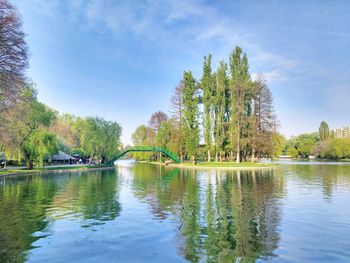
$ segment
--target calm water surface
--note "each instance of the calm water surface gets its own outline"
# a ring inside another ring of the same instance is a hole
[[[0,262],[186,262],[259,262],[263,261],[282,262],[350,262],[350,165],[296,164],[286,164],[274,170],[240,171],[175,169],[147,164],[133,164],[129,163],[110,171],[101,171],[0,178]]]

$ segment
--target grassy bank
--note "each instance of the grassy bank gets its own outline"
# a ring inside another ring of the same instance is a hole
[[[88,170],[101,169],[110,168],[114,166],[104,165],[92,165],[88,166],[86,165],[84,166],[63,166],[47,167],[32,169],[32,170],[24,168],[22,169],[1,169],[0,172],[0,176],[13,175],[27,174],[40,173],[55,172],[74,171],[74,170],[81,171]]]
[[[270,167],[277,166],[274,164],[257,163],[253,162],[243,162],[239,163],[233,162],[200,162],[202,163],[198,163],[195,165],[191,163],[184,163],[180,164],[183,166],[206,167],[227,167],[240,168],[242,167],[247,168],[264,167]]]

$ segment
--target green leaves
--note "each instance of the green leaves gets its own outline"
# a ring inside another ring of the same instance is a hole
[[[329,139],[330,137],[330,132],[328,124],[324,121],[322,121],[319,128],[319,136],[321,141],[325,141]]]
[[[296,156],[296,152],[293,150],[289,150],[292,148],[296,149],[298,153],[298,155],[300,155],[304,157],[308,157],[308,156],[313,154],[316,145],[319,140],[318,134],[316,133],[312,133],[314,134],[302,134],[298,136],[292,138],[288,140],[286,145],[287,153],[294,157]]]
[[[276,135],[276,117],[274,112],[272,95],[266,83],[253,82],[250,75],[247,56],[240,47],[235,47],[229,58],[229,68],[224,61],[220,62],[216,72],[212,71],[212,55],[204,56],[202,77],[198,83],[190,71],[185,71],[181,81],[170,100],[173,112],[172,126],[163,118],[164,122],[154,130],[153,137],[148,131],[148,126],[139,126],[133,135],[133,142],[137,145],[160,145],[165,146],[181,156],[186,156],[194,161],[195,157],[199,156],[204,157],[204,153],[208,154],[206,160],[211,161],[211,153],[215,152],[216,161],[232,158],[235,152],[237,162],[250,159],[254,161],[255,153],[258,157],[271,156],[281,152],[281,138]],[[203,137],[203,147],[199,146],[201,134]]]
[[[203,119],[204,117],[203,123],[204,139],[206,146],[207,150],[209,151],[211,150],[212,142],[212,119],[211,121],[213,106],[213,98],[214,85],[212,72],[211,65],[211,61],[212,57],[210,54],[208,57],[204,57],[203,70],[203,75],[201,81],[200,86],[203,92],[203,102],[204,110]]]
[[[87,117],[89,118],[79,120],[80,124],[80,144],[83,149],[91,156],[104,159],[103,160],[111,158],[119,151],[120,142],[120,138],[122,130],[121,126],[117,122],[107,121],[98,117]]]
[[[190,71],[186,71],[188,72],[184,72],[183,83],[184,83],[183,96],[183,122],[184,140],[185,150],[189,157],[190,155],[194,161],[194,157],[197,153],[199,141],[199,127],[198,120],[199,116],[197,91],[195,79]]]
[[[49,159],[52,155],[58,152],[60,148],[58,140],[55,134],[46,131],[42,131],[38,130],[31,133],[28,137],[23,144],[23,149],[24,155],[26,159],[30,166],[34,164],[37,166],[43,166],[44,161]]]

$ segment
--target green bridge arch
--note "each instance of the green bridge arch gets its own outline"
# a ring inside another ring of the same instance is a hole
[[[172,159],[174,162],[179,163],[180,163],[180,160],[177,155],[169,151],[167,148],[158,146],[133,146],[125,149],[119,154],[114,158],[111,160],[111,164],[112,163],[117,160],[124,156],[126,154],[130,152],[161,152],[165,155]]]

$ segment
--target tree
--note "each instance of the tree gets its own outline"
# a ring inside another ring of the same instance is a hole
[[[273,132],[272,135],[272,150],[270,155],[272,160],[275,158],[273,157],[277,157],[281,155],[286,143],[286,138],[282,135],[277,132]]]
[[[162,111],[158,111],[158,112],[153,113],[149,121],[149,127],[153,129],[155,133],[157,133],[160,126],[162,122],[163,122],[168,120],[168,116],[163,112]]]
[[[84,120],[81,128],[80,137],[80,143],[83,149],[85,149],[90,156],[100,158],[102,159],[102,163],[111,158],[118,153],[120,145],[120,138],[122,130],[121,126],[116,122],[108,121],[98,117],[89,117]]]
[[[158,132],[156,136],[156,139],[157,143],[159,146],[168,147],[168,145],[172,138],[172,132],[174,129],[172,121],[169,120],[167,121],[162,122],[158,130]]]
[[[319,128],[319,136],[321,141],[325,141],[329,139],[330,137],[330,132],[328,124],[324,121],[322,121]]]
[[[214,130],[213,135],[214,139],[215,151],[215,161],[221,160],[222,154],[221,152],[224,150],[224,145],[226,137],[226,124],[228,116],[227,112],[228,106],[228,102],[229,102],[227,98],[229,93],[229,81],[227,75],[227,66],[225,62],[221,60],[219,67],[217,71],[214,75],[215,75],[215,87],[214,94],[212,100],[213,100]]]
[[[136,129],[132,135],[132,141],[134,145],[155,145],[156,137],[156,135],[153,129],[144,125],[139,125]],[[142,160],[148,160],[155,154],[151,153],[134,153],[132,154],[135,159]]]
[[[175,88],[170,100],[170,107],[171,117],[173,121],[173,123],[177,131],[177,132],[173,138],[172,143],[172,150],[176,149],[175,153],[176,152],[179,154],[181,162],[183,161],[183,154],[184,150],[183,141],[183,130],[182,126],[183,122],[183,87],[184,89],[183,81],[180,81],[180,82]]]
[[[0,0],[0,112],[1,114],[15,105],[18,99],[25,81],[24,72],[28,65],[28,49],[24,38],[25,34],[22,30],[22,21],[15,7],[6,0]]]
[[[23,99],[16,103],[16,105],[6,112],[6,121],[3,123],[1,136],[1,142],[6,150],[7,153],[15,159],[19,159],[24,158],[29,168],[31,168],[33,164],[32,160],[28,159],[30,157],[28,154],[28,145],[25,147],[27,140],[32,140],[31,136],[34,132],[46,130],[56,118],[56,112],[37,100],[37,93],[33,85],[25,87],[21,92],[21,96]],[[34,147],[36,147],[35,144],[28,144]],[[37,135],[33,137],[37,138]]]
[[[264,80],[263,76],[259,76],[257,80],[254,84],[253,99],[253,126],[252,137],[252,154],[251,161],[255,161],[255,154],[258,153],[262,155],[266,154],[269,155],[274,152],[274,145],[273,147],[274,142],[273,138],[275,133],[276,120],[276,116],[274,111],[272,94],[267,85],[265,80]]]
[[[199,141],[199,132],[198,117],[199,113],[198,108],[198,101],[196,83],[194,78],[191,72],[187,71],[188,72],[184,72],[183,83],[184,83],[183,96],[183,124],[184,144],[187,155],[191,158],[193,163],[195,163],[195,155],[196,157]]]
[[[241,159],[241,150],[242,136],[245,136],[246,130],[245,130],[247,123],[247,111],[249,108],[249,86],[250,76],[248,70],[249,66],[247,56],[240,47],[236,47],[233,51],[230,56],[231,85],[231,110],[230,131],[231,149],[236,151],[236,162],[239,163]]]
[[[156,136],[154,132],[151,128],[144,125],[141,125],[137,127],[135,131],[132,135],[132,140],[134,145],[154,145]]]
[[[313,154],[316,146],[319,140],[319,138],[318,133],[313,133],[311,134],[300,134],[302,135],[292,137],[287,141],[286,146],[287,154],[290,155],[295,156],[295,151],[293,150],[289,150],[292,148],[296,149],[298,152],[297,156],[301,155],[303,157],[307,157],[312,154]]]
[[[51,126],[49,130],[55,134],[56,134],[61,144],[66,146],[67,148],[68,149],[63,151],[68,151],[75,148],[79,148],[80,146],[79,135],[77,131],[80,127],[76,127],[75,123],[77,122],[77,118],[75,116],[68,114],[60,114]]]
[[[207,154],[207,161],[209,162],[211,161],[212,139],[212,122],[211,118],[212,114],[213,90],[213,79],[212,75],[211,62],[212,56],[208,54],[208,57],[204,57],[203,70],[203,75],[201,81],[200,86],[203,92],[203,108],[204,113],[203,115],[204,119],[203,121],[204,141],[206,146]]]
[[[23,144],[23,153],[28,166],[31,170],[34,165],[39,166],[43,166],[45,160],[47,160],[60,149],[58,140],[56,136],[52,133],[45,131],[41,130],[37,130],[30,134],[26,139]]]
[[[298,157],[299,153],[298,150],[293,147],[290,148],[289,147],[286,153],[287,155],[292,157],[294,158]]]

